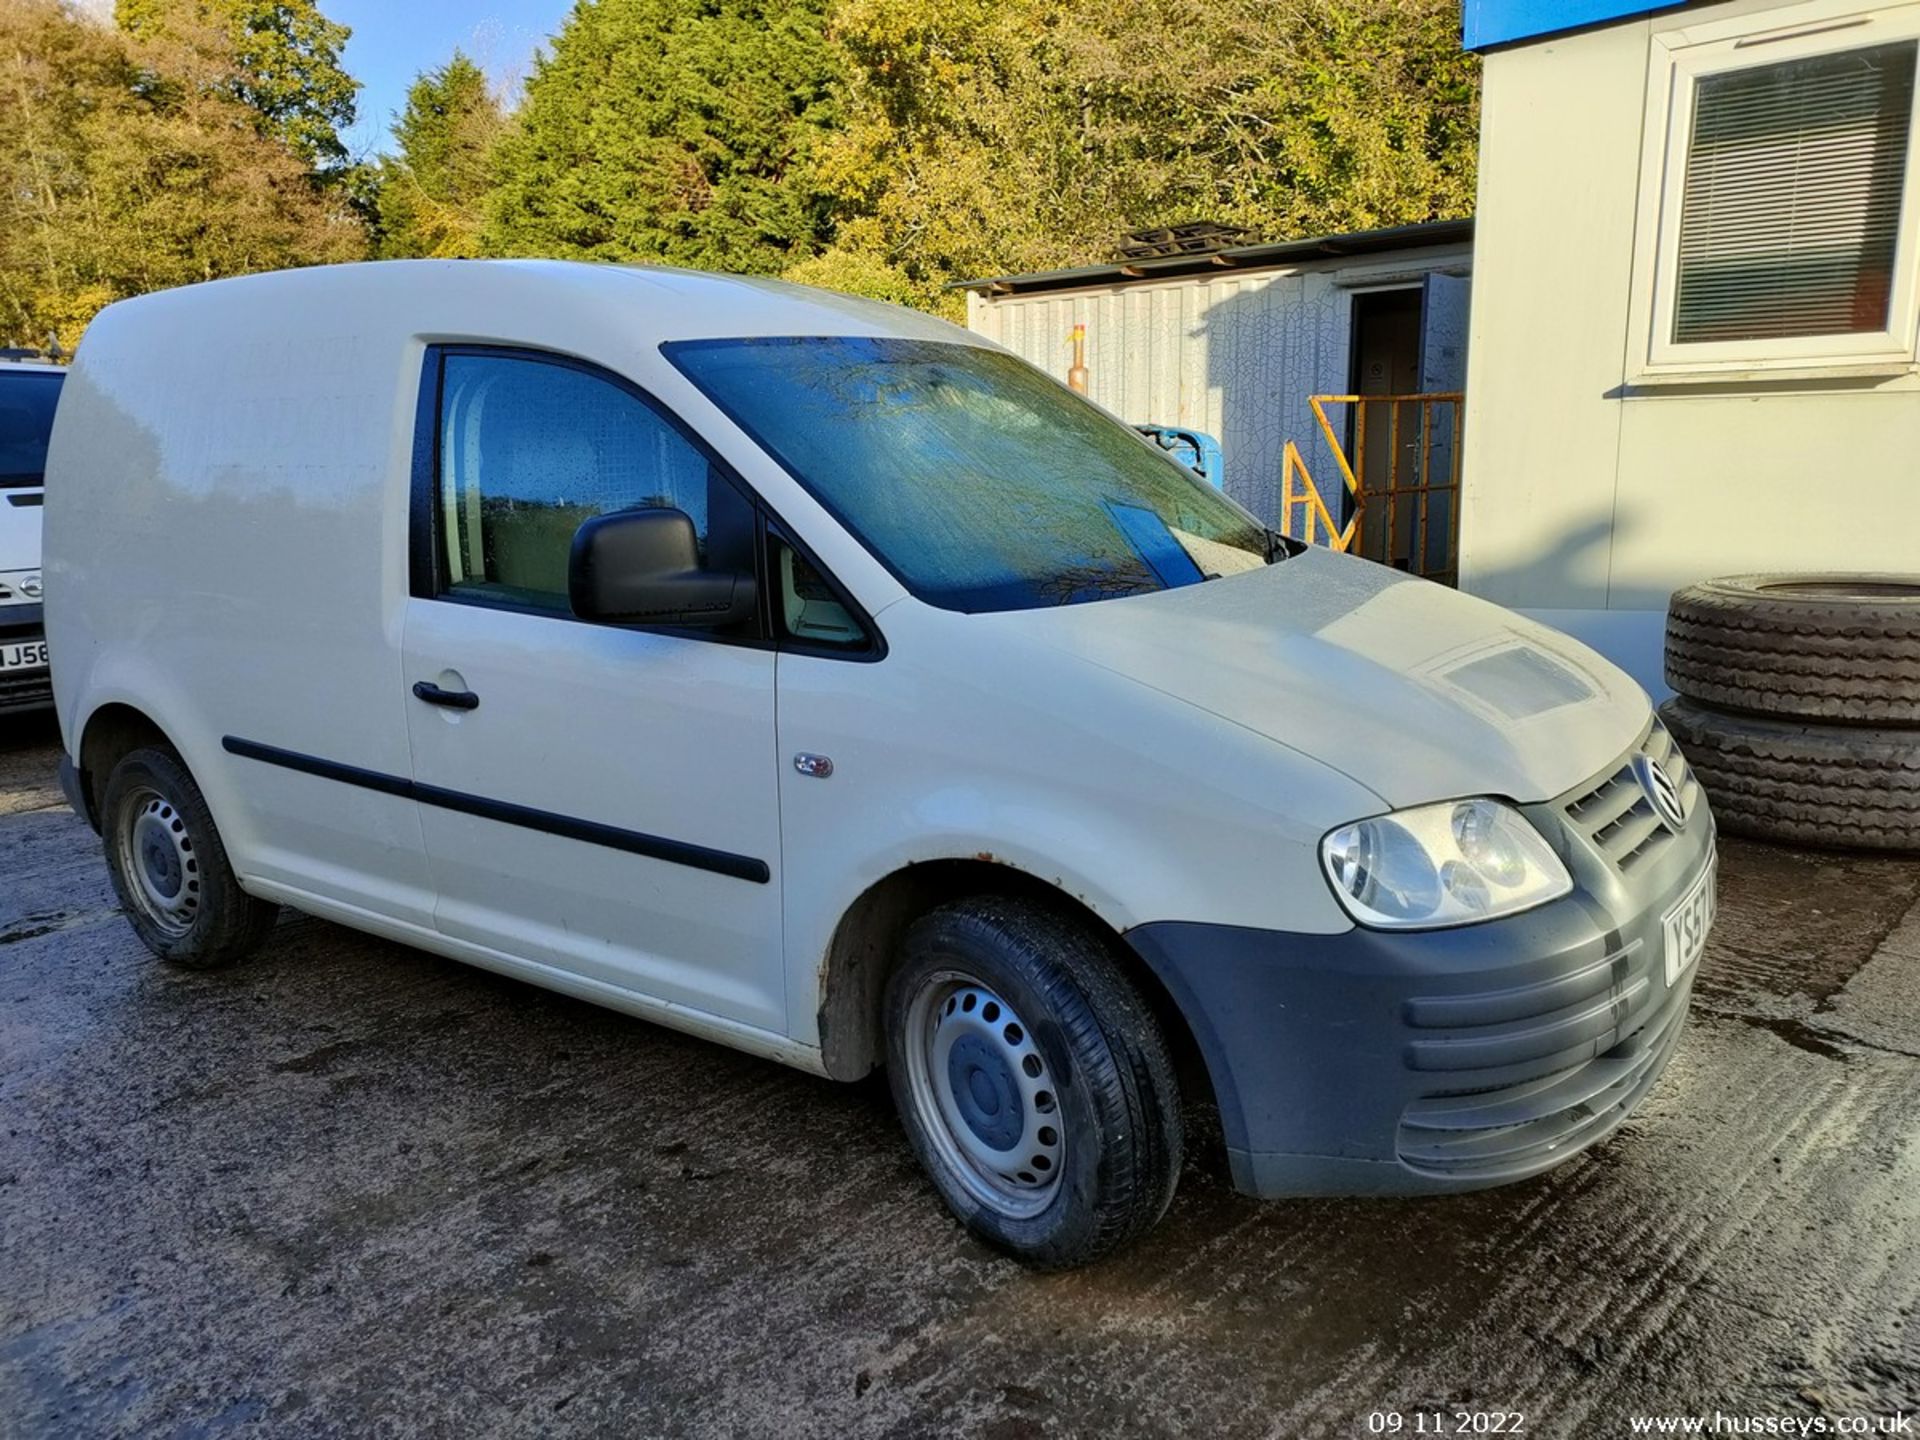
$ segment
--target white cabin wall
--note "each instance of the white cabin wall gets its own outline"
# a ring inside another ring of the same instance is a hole
[[[1713,575],[1772,570],[1913,570],[1920,555],[1920,491],[1913,480],[1920,448],[1920,365],[1898,375],[1787,380],[1711,376],[1694,385],[1631,385],[1627,355],[1635,325],[1635,269],[1651,262],[1637,250],[1650,48],[1655,35],[1675,28],[1793,8],[1793,0],[1731,0],[1503,48],[1485,57],[1460,554],[1462,589],[1531,613],[1593,644],[1659,693],[1665,604],[1672,590]]]

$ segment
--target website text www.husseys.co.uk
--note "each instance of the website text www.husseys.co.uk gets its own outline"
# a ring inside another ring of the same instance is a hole
[[[1635,1416],[1630,1419],[1630,1433],[1638,1435],[1743,1435],[1800,1437],[1823,1436],[1913,1436],[1920,1440],[1920,1428],[1913,1415],[1905,1412],[1875,1416],[1798,1416],[1716,1412],[1707,1416]]]

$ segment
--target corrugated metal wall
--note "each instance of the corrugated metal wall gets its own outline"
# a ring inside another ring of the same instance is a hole
[[[1224,445],[1227,490],[1257,514],[1277,524],[1283,449],[1288,438],[1296,441],[1321,488],[1337,485],[1335,468],[1306,401],[1314,394],[1348,389],[1352,288],[1417,278],[1423,268],[1462,267],[1470,251],[1462,247],[1312,269],[1210,277],[1054,294],[969,297],[969,325],[1062,380],[1071,362],[1070,334],[1075,324],[1085,323],[1091,398],[1129,422],[1182,425],[1214,434]]]
[[[1294,437],[1314,464],[1306,443],[1317,432],[1305,399],[1314,392],[1345,389],[1350,323],[1346,297],[1319,276],[1273,274],[1067,294],[999,298],[971,305],[971,327],[1063,380],[1071,360],[1070,334],[1075,324],[1086,324],[1090,398],[1132,423],[1181,425],[1211,433],[1223,442],[1228,491],[1268,521],[1276,521],[1284,441]]]

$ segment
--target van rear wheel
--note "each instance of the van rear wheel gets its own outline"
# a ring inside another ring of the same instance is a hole
[[[202,794],[184,764],[168,749],[142,748],[123,757],[109,774],[102,805],[102,831],[111,879],[122,908],[142,942],[160,959],[191,969],[211,969],[233,964],[259,947],[277,918],[278,906],[250,896],[240,887]]]
[[[1089,1262],[1141,1236],[1165,1214],[1177,1183],[1183,1149],[1182,1114],[1170,1051],[1145,1001],[1114,965],[1101,938],[1070,918],[1019,897],[980,896],[938,909],[912,925],[884,1000],[890,1085],[912,1147],[950,1209],[975,1235],[1038,1268],[1065,1268]]]

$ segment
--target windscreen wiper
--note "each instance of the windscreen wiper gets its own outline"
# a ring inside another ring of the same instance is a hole
[[[1304,543],[1271,528],[1267,528],[1264,533],[1266,538],[1266,559],[1269,564],[1278,563],[1300,553],[1305,547]]]

